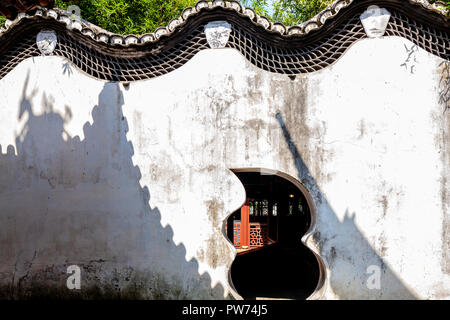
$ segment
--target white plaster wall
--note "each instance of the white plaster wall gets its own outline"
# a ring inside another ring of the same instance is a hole
[[[178,70],[157,78],[129,84],[107,83],[88,77],[59,57],[42,57],[26,60],[0,81],[0,143],[3,153],[0,157],[0,281],[4,283],[35,282],[65,286],[64,267],[73,263],[83,266],[86,284],[99,283],[118,289],[139,285],[145,297],[194,298],[224,297],[231,293],[238,298],[228,282],[228,270],[234,258],[234,249],[222,234],[223,222],[245,199],[244,189],[229,168],[266,168],[282,172],[300,181],[309,190],[316,212],[316,226],[303,240],[320,255],[326,269],[324,286],[312,298],[336,299],[450,298],[450,279],[446,246],[449,240],[446,232],[448,205],[449,113],[439,101],[442,60],[398,37],[358,41],[335,65],[318,72],[291,79],[257,69],[233,49],[204,50]],[[381,271],[381,290],[369,290],[366,285],[369,265],[378,265]],[[14,153],[6,154],[9,145],[14,146]],[[287,133],[292,139],[291,149],[286,140]],[[412,58],[406,62],[409,50],[413,50]]]

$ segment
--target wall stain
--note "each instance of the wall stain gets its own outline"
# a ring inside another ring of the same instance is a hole
[[[207,209],[208,217],[212,225],[214,231],[210,237],[206,242],[206,253],[201,249],[199,253],[202,261],[206,260],[209,266],[215,269],[219,266],[224,265],[228,262],[228,253],[229,249],[223,236],[221,230],[222,219],[221,221],[224,205],[222,201],[216,198],[214,198],[205,202]]]
[[[442,105],[443,113],[432,112],[431,116],[434,123],[438,124],[434,141],[436,147],[439,153],[441,164],[440,191],[440,197],[442,217],[442,229],[441,234],[442,244],[441,249],[442,253],[441,264],[441,269],[443,273],[450,274],[450,222],[449,211],[450,201],[449,188],[450,166],[450,79],[450,63],[447,61],[442,61],[437,67],[437,75],[439,83],[437,91],[439,104]]]

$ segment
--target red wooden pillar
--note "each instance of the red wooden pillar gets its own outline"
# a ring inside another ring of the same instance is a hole
[[[245,249],[249,247],[250,238],[249,221],[249,203],[248,198],[245,203],[241,208],[241,216],[240,233],[241,247]]]

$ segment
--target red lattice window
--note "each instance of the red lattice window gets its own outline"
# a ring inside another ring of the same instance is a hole
[[[240,221],[234,221],[233,224],[233,243],[235,247],[240,247],[241,243],[240,238],[241,225]]]
[[[266,245],[268,242],[268,229],[267,225],[268,224],[255,222],[256,223],[251,223],[249,224],[250,230],[250,239],[249,241],[250,247],[260,247]]]

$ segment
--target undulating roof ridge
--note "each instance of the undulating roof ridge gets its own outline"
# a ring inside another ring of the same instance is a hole
[[[402,37],[428,52],[450,62],[450,25],[445,12],[423,0],[338,0],[310,20],[299,25],[287,27],[280,23],[275,23],[262,16],[256,15],[252,9],[244,8],[236,1],[218,1],[209,2],[201,0],[192,8],[186,8],[180,17],[170,21],[166,27],[159,27],[152,33],[141,35],[120,35],[109,32],[81,19],[72,19],[66,11],[59,9],[40,9],[32,15],[22,14],[7,24],[7,29],[0,33],[0,79],[7,75],[23,60],[45,54],[37,44],[39,34],[54,38],[52,54],[66,59],[82,72],[97,79],[126,82],[144,80],[163,75],[178,69],[202,50],[212,48],[204,28],[209,22],[227,20],[228,36],[224,47],[236,49],[252,64],[261,69],[280,74],[295,75],[319,71],[337,62],[354,43],[368,37],[360,20],[361,15],[371,4],[388,9],[391,14],[384,35]],[[51,32],[40,33],[50,28]]]
[[[65,25],[68,30],[79,32],[85,36],[89,37],[97,42],[115,45],[136,45],[157,42],[163,36],[169,36],[182,26],[189,20],[209,10],[220,8],[236,12],[241,16],[249,19],[255,25],[263,28],[267,31],[285,37],[293,37],[295,38],[307,35],[311,32],[322,28],[340,12],[359,0],[336,0],[326,8],[310,19],[298,25],[288,26],[278,22],[274,22],[264,16],[256,14],[253,9],[242,6],[239,1],[231,0],[227,1],[219,0],[209,1],[201,0],[196,3],[194,7],[188,7],[184,9],[180,17],[171,20],[168,25],[159,27],[153,32],[140,35],[126,35],[116,34],[103,29],[83,19],[72,19],[69,13],[64,10],[56,8],[52,9],[40,8],[30,15],[25,13],[18,14],[17,18],[13,20],[7,20],[4,27],[0,28],[0,39],[17,25],[24,19],[35,19],[39,18],[52,19]],[[403,0],[421,8],[430,13],[438,13],[444,21],[448,22],[448,10],[435,4],[431,4],[426,0]],[[382,5],[391,1],[377,1]]]

